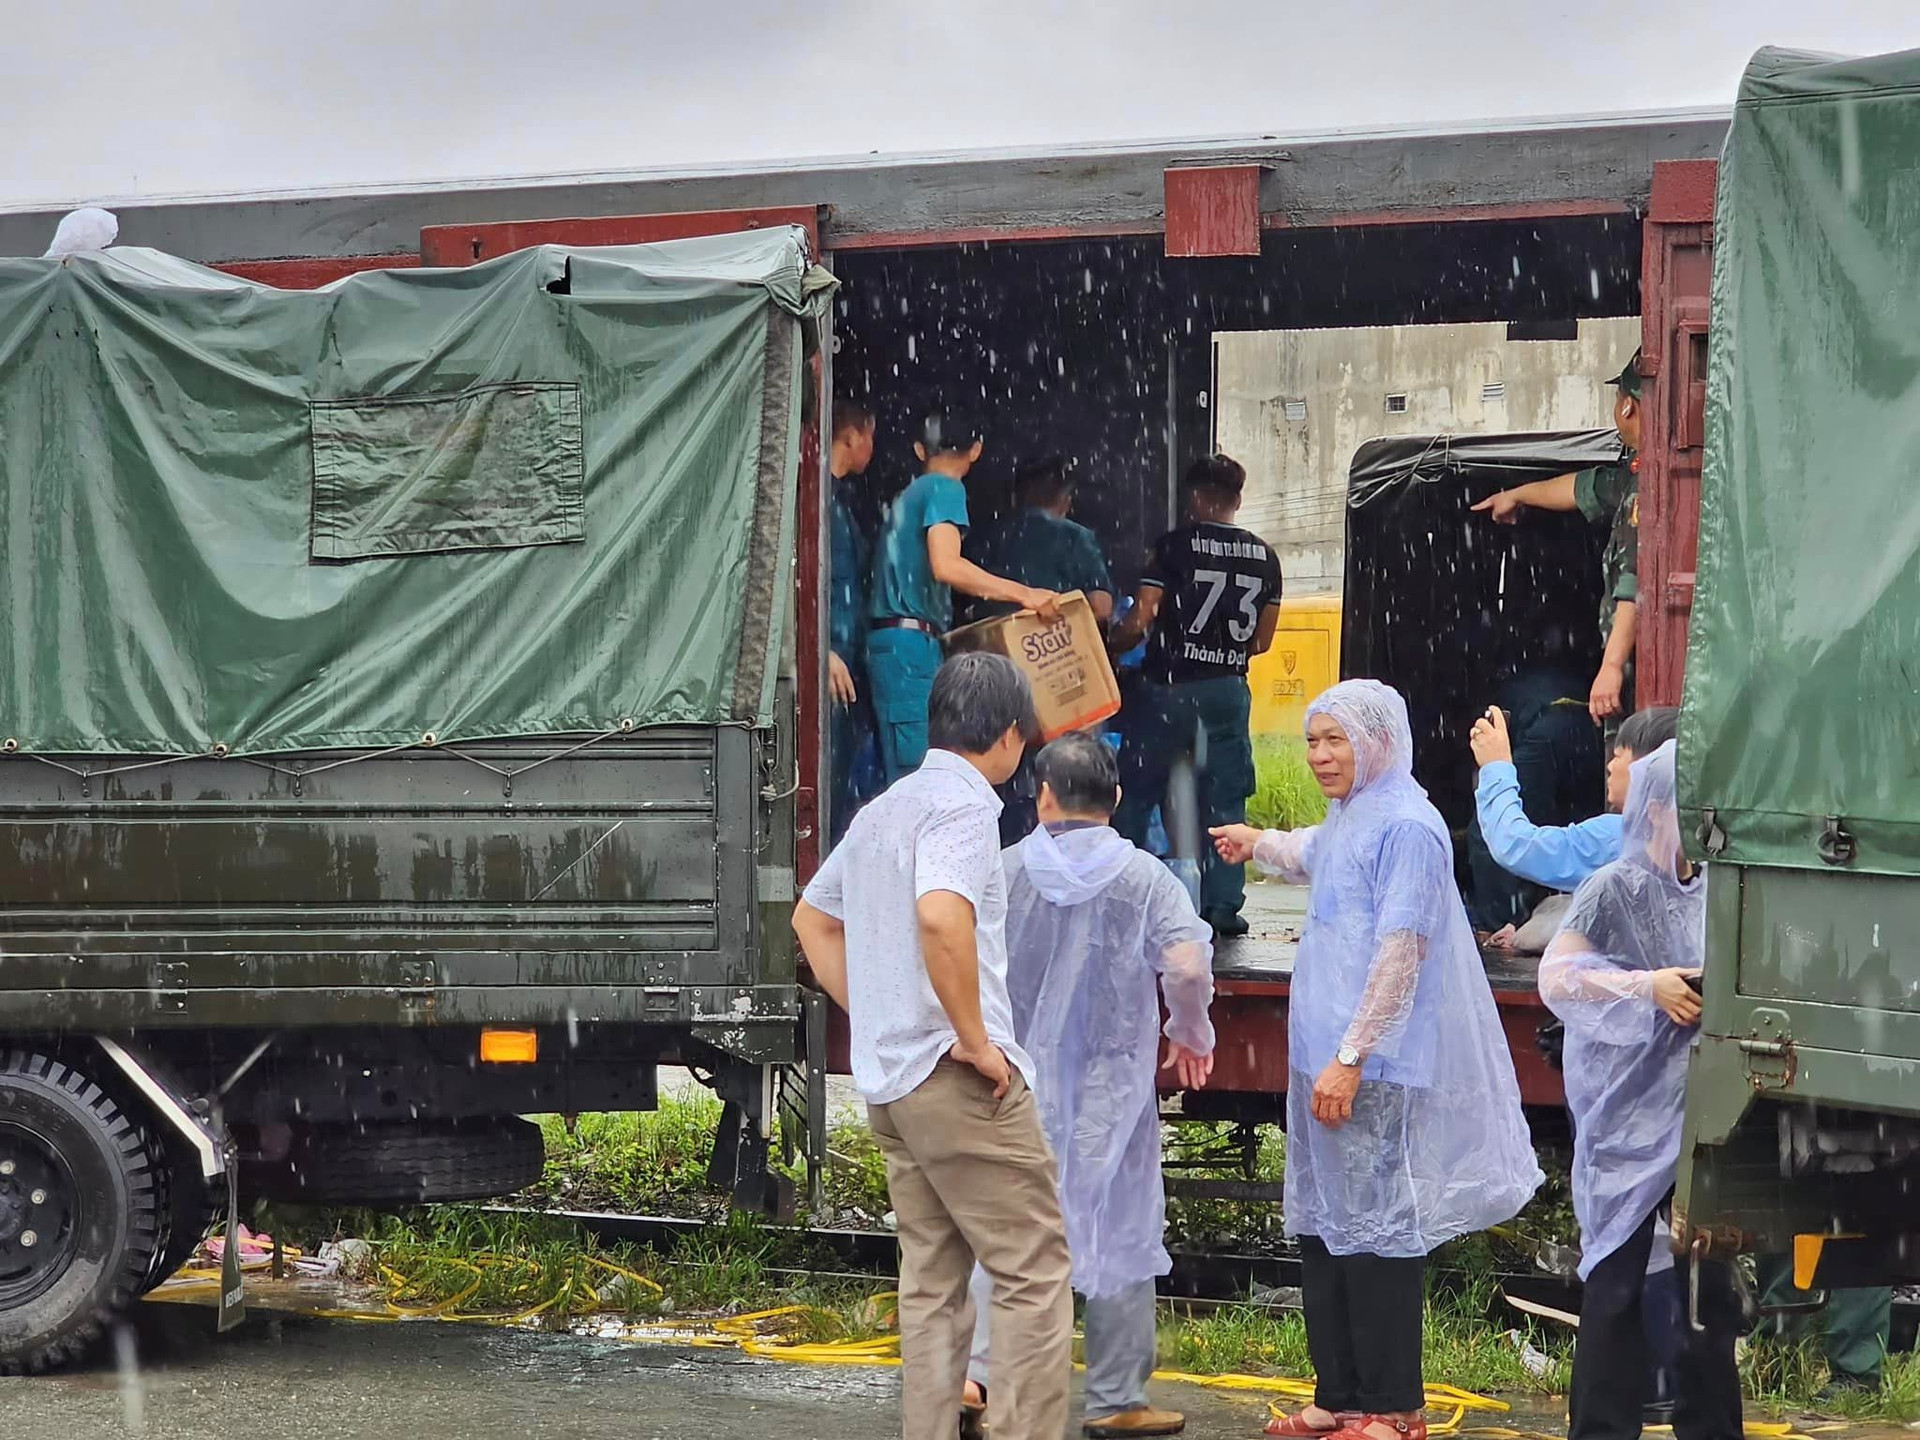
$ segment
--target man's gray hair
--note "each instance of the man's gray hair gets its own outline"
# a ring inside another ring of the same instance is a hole
[[[1069,814],[1111,816],[1118,803],[1118,767],[1111,748],[1099,737],[1080,732],[1071,732],[1050,742],[1035,758],[1035,778],[1048,786],[1056,802]]]
[[[1011,727],[1018,727],[1029,744],[1039,739],[1039,726],[1027,677],[1005,656],[982,652],[958,654],[945,661],[936,675],[929,700],[928,737],[930,746],[969,755],[986,754]]]

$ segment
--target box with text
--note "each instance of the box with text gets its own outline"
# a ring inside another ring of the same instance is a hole
[[[1120,693],[1095,614],[1082,591],[1069,591],[1060,597],[1061,618],[1049,625],[1029,610],[977,622],[947,633],[947,652],[985,651],[1007,655],[1028,677],[1045,739],[1086,728],[1119,712]]]

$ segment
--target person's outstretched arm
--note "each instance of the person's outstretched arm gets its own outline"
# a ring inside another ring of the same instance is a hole
[[[1558,892],[1570,892],[1602,866],[1618,858],[1622,823],[1617,815],[1605,814],[1565,827],[1540,827],[1526,817],[1516,771],[1511,762],[1493,761],[1482,767],[1475,794],[1477,818],[1491,858],[1505,871]]]
[[[1577,509],[1575,491],[1576,477],[1573,472],[1548,480],[1532,482],[1497,492],[1470,507],[1477,513],[1487,513],[1497,523],[1516,524],[1522,509],[1530,508],[1558,512],[1568,512]]]
[[[1168,1016],[1163,1032],[1170,1044],[1163,1068],[1175,1071],[1183,1089],[1202,1088],[1212,1073],[1215,1036],[1209,1013],[1213,995],[1211,927],[1200,919],[1183,884],[1164,866],[1160,869],[1148,899],[1147,956],[1157,975]]]
[[[926,535],[930,572],[936,581],[962,593],[984,600],[1009,603],[1034,611],[1044,620],[1053,621],[1059,618],[1057,595],[1053,592],[1030,587],[991,573],[963,557],[961,532],[956,525],[944,522],[928,527]]]
[[[1313,842],[1319,827],[1315,826],[1288,831],[1259,829],[1245,824],[1234,823],[1209,828],[1218,855],[1228,864],[1244,864],[1250,861],[1269,873],[1277,875],[1288,883],[1305,884],[1311,880]]]

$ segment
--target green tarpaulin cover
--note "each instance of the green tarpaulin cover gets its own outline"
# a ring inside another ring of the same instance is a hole
[[[784,229],[616,249],[531,248],[470,269],[371,271],[310,292],[276,290],[144,250],[117,249],[54,260],[0,258],[0,733],[29,753],[244,753],[589,732],[656,723],[766,722],[790,598],[804,337],[832,282],[808,264],[804,232]]]
[[[1920,50],[1856,61],[1763,50],[1746,73],[1719,177],[1700,546],[1680,751],[1682,801],[1695,815],[1711,806],[1733,862],[1823,867],[1817,843],[1831,815],[1858,844],[1852,868],[1907,873],[1920,869]]]

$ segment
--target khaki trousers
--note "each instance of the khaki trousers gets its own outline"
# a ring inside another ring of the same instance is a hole
[[[989,1391],[988,1425],[996,1440],[1062,1440],[1068,1423],[1073,1312],[1070,1258],[1058,1200],[1055,1162],[1044,1138],[1033,1094],[1017,1073],[1007,1094],[996,1102],[991,1085],[972,1068],[944,1058],[923,1084],[898,1102],[870,1107],[870,1126],[885,1156],[901,1251],[899,1288],[904,1440],[952,1440],[972,1342],[974,1315],[967,1284],[976,1258],[992,1280],[993,1383]]]

